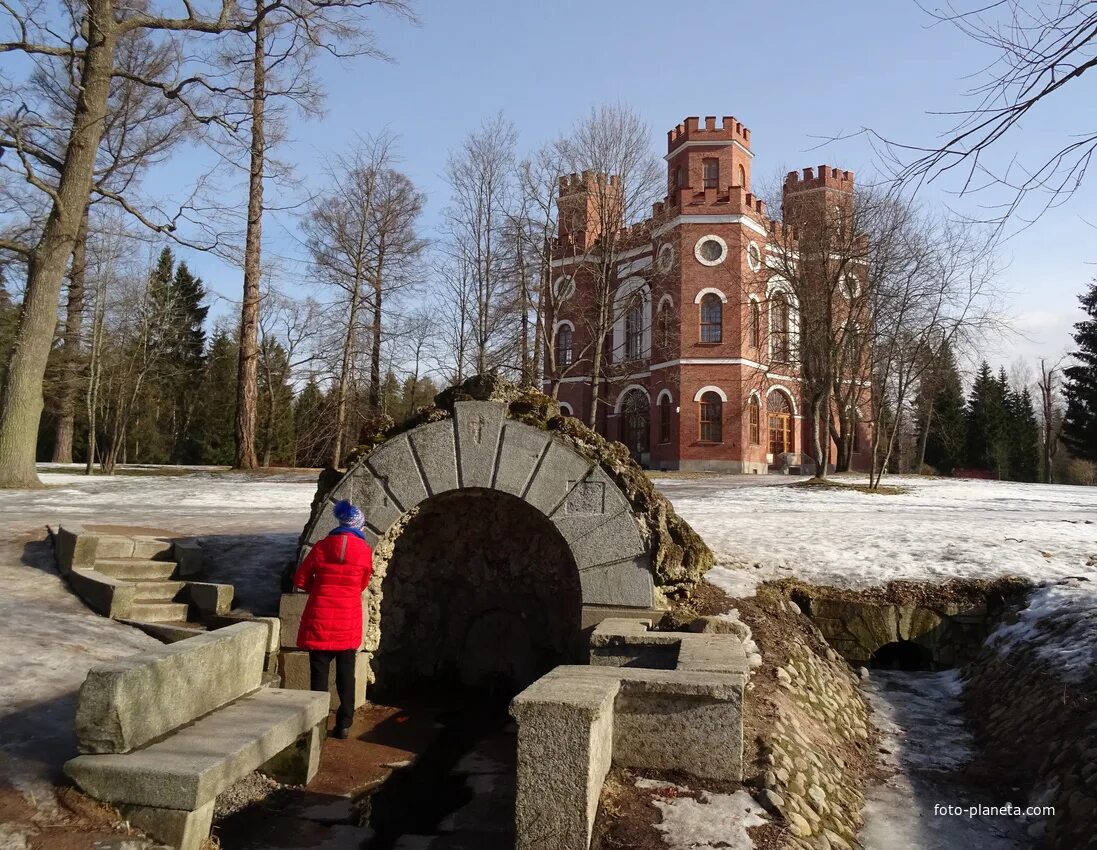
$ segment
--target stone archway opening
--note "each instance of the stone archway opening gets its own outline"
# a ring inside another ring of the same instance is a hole
[[[454,688],[482,690],[508,698],[560,663],[576,663],[582,653],[581,626],[582,594],[578,571],[570,547],[553,524],[543,514],[518,497],[497,490],[471,488],[441,493],[422,502],[394,539],[382,581],[379,617],[380,639],[372,664],[377,694],[392,694],[425,689]]]
[[[895,670],[910,672],[919,671],[927,671],[935,669],[934,658],[932,650],[915,642],[901,639],[884,644],[873,653],[869,661],[869,666],[876,669]]]

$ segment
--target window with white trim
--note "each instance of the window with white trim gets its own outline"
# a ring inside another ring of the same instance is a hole
[[[573,356],[573,332],[572,327],[568,324],[563,324],[558,327],[556,334],[555,347],[556,365],[557,369],[564,369],[572,364]]]
[[[723,402],[719,394],[713,391],[709,391],[702,394],[699,407],[700,441],[711,443],[722,443],[722,408]]]

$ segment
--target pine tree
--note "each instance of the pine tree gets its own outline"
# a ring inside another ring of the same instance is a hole
[[[165,393],[172,406],[171,459],[173,463],[196,463],[201,453],[200,436],[192,432],[193,417],[205,365],[206,334],[204,327],[209,308],[203,304],[207,294],[201,279],[193,275],[185,262],[180,262],[170,284],[171,304],[168,349],[165,353],[166,370],[171,382]]]
[[[331,401],[323,392],[314,378],[310,378],[296,399],[294,405],[294,453],[290,463],[295,466],[306,467],[324,466],[329,460],[334,426],[334,419],[331,414]]]
[[[996,426],[994,418],[995,398],[997,392],[995,379],[987,362],[983,361],[976,376],[968,400],[966,414],[965,461],[967,466],[978,469],[984,469],[992,467],[991,447]]]
[[[223,330],[218,330],[211,341],[199,392],[199,402],[194,413],[196,422],[195,437],[198,446],[201,463],[224,465],[231,465],[234,457],[234,431],[237,349],[237,342]]]
[[[1092,461],[1097,461],[1097,281],[1079,298],[1089,318],[1075,324],[1074,340],[1079,348],[1072,355],[1078,362],[1064,370],[1064,394],[1067,404],[1062,434],[1062,441],[1075,456]]]
[[[941,353],[940,361],[935,370],[933,385],[935,391],[930,402],[929,429],[925,437],[925,462],[944,475],[951,475],[953,471],[964,463],[966,431],[965,404],[961,379],[950,347],[946,345]]]
[[[292,461],[294,434],[294,415],[293,392],[290,385],[291,371],[286,349],[276,341],[264,338],[259,348],[259,401],[258,438],[261,466],[268,467],[275,463],[288,463]]]
[[[1040,433],[1029,390],[1025,387],[1020,393],[1010,392],[1008,401],[1009,419],[1009,454],[1008,459],[1009,477],[1015,481],[1033,482],[1038,480],[1040,468]]]

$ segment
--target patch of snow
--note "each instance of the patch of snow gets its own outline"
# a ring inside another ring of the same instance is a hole
[[[662,821],[654,826],[661,832],[669,850],[714,850],[719,847],[734,850],[752,850],[755,846],[747,830],[768,822],[764,811],[746,791],[740,790],[730,794],[700,792],[695,800],[692,796],[677,796],[683,789],[678,786],[652,780],[640,779],[635,782],[638,787],[656,791],[653,803],[662,813]]]
[[[717,563],[706,579],[735,598],[752,595],[762,581],[794,577],[813,584],[858,589],[881,586],[892,580],[937,582],[1017,576],[1044,587],[1035,594],[1020,623],[995,635],[1003,642],[1040,637],[1042,655],[1067,677],[1078,680],[1097,663],[1097,488],[987,481],[909,477],[888,478],[886,483],[906,488],[896,495],[869,494],[853,489],[828,489],[772,484],[773,475],[754,486],[748,477],[716,476],[706,479],[659,479],[655,482],[715,553]],[[864,482],[856,477],[841,476],[842,483]]]
[[[989,800],[958,780],[973,754],[974,740],[964,721],[960,701],[963,685],[956,670],[934,673],[907,673],[872,670],[866,690],[874,725],[881,731],[880,750],[882,764],[896,772],[884,782],[869,788],[863,812],[865,824],[859,838],[865,850],[957,850],[1012,850],[1028,846],[1024,822],[1008,816],[969,815],[967,808],[980,805],[1003,806],[1010,800]],[[948,813],[943,806],[959,807],[962,813]]]
[[[1097,582],[1069,579],[1039,589],[1029,596],[1027,607],[1020,612],[1016,623],[1000,625],[987,639],[987,644],[1006,654],[1022,645],[1034,646],[1038,657],[1057,670],[1062,678],[1073,683],[1081,683],[1097,672]]]

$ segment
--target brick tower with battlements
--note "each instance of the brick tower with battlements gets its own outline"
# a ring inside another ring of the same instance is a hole
[[[667,133],[667,197],[654,205],[651,218],[622,230],[622,185],[615,176],[588,172],[560,179],[559,228],[552,264],[553,290],[561,296],[552,333],[557,373],[546,378],[546,389],[558,380],[558,396],[565,412],[587,420],[592,404],[590,311],[597,309],[584,259],[596,254],[607,230],[614,228],[616,276],[613,282],[612,329],[603,343],[606,353],[595,424],[602,435],[625,443],[635,458],[649,468],[754,473],[810,466],[805,451],[809,434],[796,359],[797,303],[791,290],[773,270],[777,236],[831,217],[850,214],[855,175],[826,165],[790,173],[783,184],[782,220],[770,219],[765,203],[751,192],[752,132],[734,117],[686,118]],[[867,466],[867,419],[862,419],[853,457],[854,467]]]

